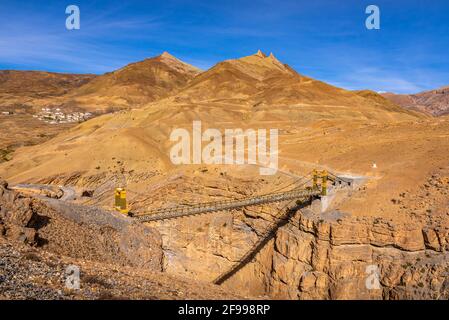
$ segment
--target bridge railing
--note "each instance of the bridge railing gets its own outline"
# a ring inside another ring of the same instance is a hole
[[[197,204],[190,207],[182,206],[154,210],[134,218],[141,222],[145,222],[169,219],[211,212],[215,212],[228,210],[251,206],[271,203],[289,200],[300,199],[307,198],[320,195],[321,190],[317,188],[306,188],[308,189],[295,190],[287,192],[263,195],[239,200],[229,200]]]
[[[234,200],[226,200],[194,204],[190,206],[185,205],[156,209],[134,217],[141,222],[146,222],[170,219],[199,214],[236,209],[249,206],[259,205],[297,199],[299,200],[310,199],[314,197],[327,195],[327,182],[350,183],[349,179],[341,178],[324,170],[321,172],[314,170],[311,178],[290,191],[282,192],[277,192],[269,194],[255,196],[244,199]],[[311,182],[313,186],[305,186]]]

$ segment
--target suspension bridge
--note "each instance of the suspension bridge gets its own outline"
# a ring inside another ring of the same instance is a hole
[[[328,183],[330,182],[334,185],[351,185],[352,181],[346,178],[338,176],[325,170],[323,171],[315,170],[291,184],[296,184],[294,188],[288,191],[279,192],[279,191],[274,192],[242,199],[200,203],[187,206],[186,205],[155,209],[138,215],[134,215],[130,214],[126,201],[126,190],[118,187],[115,191],[115,210],[131,216],[138,221],[143,223],[148,222],[172,219],[189,216],[229,210],[278,202],[295,200],[302,201],[307,201],[327,195],[328,189]],[[309,176],[310,178],[304,182],[298,184],[299,180],[307,179]]]

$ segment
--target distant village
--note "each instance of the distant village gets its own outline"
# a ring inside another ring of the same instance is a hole
[[[92,117],[92,113],[88,112],[76,112],[65,114],[67,113],[62,112],[60,108],[53,109],[47,108],[42,108],[42,111],[37,114],[38,115],[33,115],[33,117],[50,124],[59,124],[70,123],[83,122],[87,120]]]

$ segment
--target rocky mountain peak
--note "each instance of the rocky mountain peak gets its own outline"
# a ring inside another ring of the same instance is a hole
[[[263,58],[264,58],[268,57],[259,49],[255,55],[256,56]]]

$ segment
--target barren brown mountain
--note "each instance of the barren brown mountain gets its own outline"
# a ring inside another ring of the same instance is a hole
[[[38,100],[45,100],[64,95],[71,90],[85,84],[95,77],[94,75],[84,74],[67,74],[36,71],[24,71],[2,70],[0,73],[0,111],[12,111],[20,113],[31,112],[33,108],[40,104]]]
[[[444,115],[449,113],[449,85],[435,90],[427,91],[415,94],[402,94],[386,93],[382,94],[384,97],[401,106],[413,110],[418,110],[435,116],[439,116]]]
[[[371,99],[367,100],[359,97],[367,98],[366,96],[355,94],[349,91],[341,89],[299,74],[289,66],[280,62],[272,53],[268,57],[259,50],[257,54],[239,59],[223,61],[195,78],[177,96],[178,101],[201,102],[224,102],[250,106],[257,109],[264,106],[287,105],[300,103],[310,105],[333,106],[354,106],[358,105],[362,108],[366,105],[374,106]],[[393,104],[381,103],[386,101],[376,102],[376,108],[402,113],[400,108]]]
[[[97,173],[97,166],[105,169],[114,165],[112,158],[117,159],[125,153],[133,160],[126,164],[134,169],[140,169],[142,162],[153,161],[153,168],[159,168],[166,170],[172,167],[168,157],[170,142],[168,138],[172,129],[177,127],[190,128],[193,120],[202,120],[205,127],[223,128],[231,123],[233,127],[281,127],[295,123],[299,128],[306,126],[323,126],[326,122],[335,123],[349,123],[354,126],[360,123],[368,123],[408,121],[418,121],[426,117],[418,113],[405,110],[392,104],[383,104],[370,98],[311,79],[302,76],[278,61],[271,55],[267,57],[260,52],[254,55],[235,60],[231,60],[220,63],[195,78],[176,95],[148,104],[145,108],[102,116],[85,123],[52,141],[38,147],[25,161],[34,164],[29,168],[22,164],[14,170],[14,162],[10,163],[9,177],[17,175],[26,177],[32,174],[36,178],[64,172],[69,173],[90,170]],[[172,62],[172,57],[160,56],[155,61],[168,59]],[[66,161],[69,155],[73,156],[80,161]],[[21,155],[17,152],[17,163],[22,162]],[[36,163],[33,159],[41,159]]]
[[[0,71],[0,106],[6,111],[18,111],[33,107],[37,109],[44,107],[60,108],[65,111],[71,111],[75,109],[80,109],[97,112],[102,112],[138,106],[166,97],[184,86],[200,72],[200,70],[179,60],[168,53],[165,52],[159,56],[130,64],[118,70],[100,76],[64,74],[30,71]]]
[[[243,198],[292,188],[313,169],[326,170],[359,181],[348,189],[337,189],[325,207],[315,201],[310,207],[292,211],[286,210],[286,203],[274,204],[157,222],[146,224],[161,235],[148,249],[162,254],[161,269],[168,274],[209,282],[222,277],[222,287],[239,291],[245,296],[296,299],[382,299],[449,298],[449,283],[447,279],[449,240],[449,166],[449,117],[434,118],[402,108],[371,91],[350,92],[301,75],[275,58],[259,52],[252,56],[225,61],[198,75],[165,98],[147,104],[141,108],[104,115],[88,121],[40,145],[18,149],[11,161],[0,165],[0,175],[12,183],[39,183],[73,189],[76,200],[51,203],[59,210],[72,205],[111,209],[114,187],[126,185],[132,212],[141,214],[155,208]],[[184,128],[191,132],[193,120],[202,120],[202,129],[279,128],[279,170],[275,176],[260,176],[257,167],[250,165],[173,165],[169,157],[171,147],[170,134],[174,128]],[[370,265],[380,269],[380,289],[372,290],[366,286],[367,269]],[[80,208],[69,215],[76,218]],[[42,247],[51,249],[51,243]]]
[[[198,74],[200,70],[179,60],[168,53],[165,52],[159,56],[139,62],[133,63],[113,72],[102,75],[83,86],[71,92],[63,98],[62,103],[81,107],[86,110],[95,111],[101,110],[104,111],[119,110],[125,108],[138,107],[150,102],[169,96],[184,86]]]
[[[0,111],[8,113],[12,115],[0,115],[3,125],[0,129],[0,162],[10,159],[12,151],[20,146],[40,143],[57,134],[70,128],[74,124],[62,124],[52,125],[35,119],[31,115],[38,113],[42,108],[59,109],[66,114],[75,111],[89,111],[97,114],[131,107],[138,107],[143,104],[163,98],[175,92],[200,72],[200,70],[182,62],[164,51],[162,55],[129,65],[116,71],[99,76],[50,73],[46,72],[24,71],[0,71]]]

